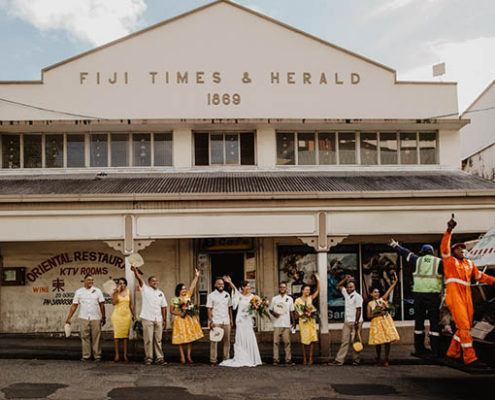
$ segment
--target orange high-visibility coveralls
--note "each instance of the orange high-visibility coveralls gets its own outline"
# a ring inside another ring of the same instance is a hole
[[[460,358],[462,347],[464,361],[467,365],[477,360],[470,331],[472,326],[473,316],[473,307],[471,291],[471,277],[478,281],[491,284],[495,283],[495,278],[482,273],[477,268],[472,261],[465,259],[458,259],[451,255],[451,232],[446,231],[442,239],[441,246],[441,253],[443,260],[444,277],[446,286],[446,296],[445,303],[449,309],[455,322],[457,329],[447,352],[447,357]]]

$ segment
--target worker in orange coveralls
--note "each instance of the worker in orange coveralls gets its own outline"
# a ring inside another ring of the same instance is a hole
[[[473,345],[473,341],[470,331],[473,320],[473,307],[471,291],[471,279],[473,278],[477,281],[489,284],[495,284],[495,278],[482,273],[478,269],[471,260],[464,258],[464,251],[466,247],[464,243],[456,243],[450,248],[452,232],[457,224],[453,217],[448,222],[448,227],[442,239],[440,249],[443,260],[444,272],[444,276],[446,287],[446,297],[445,302],[451,313],[457,329],[447,352],[447,356],[453,358],[460,358],[462,348],[464,363],[475,368],[485,366],[478,361]]]

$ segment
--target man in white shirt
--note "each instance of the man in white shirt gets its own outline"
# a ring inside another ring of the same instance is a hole
[[[152,275],[148,279],[148,285],[145,284],[139,271],[133,265],[131,269],[134,273],[138,281],[142,297],[142,304],[140,316],[143,327],[143,336],[145,355],[145,365],[150,365],[153,361],[153,349],[156,357],[156,364],[165,366],[164,355],[162,348],[162,335],[167,325],[167,302],[164,293],[158,289],[158,279]]]
[[[333,363],[333,365],[343,365],[349,349],[349,345],[352,345],[355,339],[355,335],[361,330],[363,321],[363,315],[362,310],[363,304],[363,300],[360,294],[356,292],[355,287],[356,289],[355,283],[350,275],[346,275],[342,281],[338,283],[338,287],[345,299],[345,313],[344,326],[343,326],[341,346]],[[359,354],[353,350],[352,359],[353,357],[353,365],[359,365],[360,363]]]
[[[230,294],[223,290],[225,285],[223,278],[217,278],[215,282],[215,290],[208,295],[206,304],[210,329],[217,327],[223,329],[224,333],[222,340],[223,342],[223,361],[224,361],[230,358],[230,340],[231,328],[233,328],[232,307],[232,302]],[[214,365],[218,363],[217,356],[217,346],[218,342],[210,341],[210,363]]]
[[[100,342],[101,330],[101,326],[104,325],[106,320],[104,304],[105,300],[101,290],[93,286],[94,282],[93,277],[89,274],[84,277],[84,286],[76,290],[66,323],[71,324],[71,318],[80,304],[78,316],[80,327],[80,334],[82,345],[82,361],[86,361],[90,359],[92,350],[95,361],[101,361],[101,346]]]
[[[285,356],[286,364],[293,365],[291,354],[291,327],[295,329],[295,313],[294,303],[292,297],[287,294],[287,285],[284,281],[279,284],[279,295],[272,298],[270,305],[270,312],[275,318],[273,321],[274,332],[273,343],[273,364],[278,365],[280,361],[279,358],[279,346],[281,338],[284,344]],[[277,306],[277,304],[283,304],[283,311],[280,313],[274,310],[282,310],[282,306]]]

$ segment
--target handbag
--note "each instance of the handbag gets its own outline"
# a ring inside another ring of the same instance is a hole
[[[358,330],[356,337],[357,340],[352,345],[355,352],[360,352],[364,349],[361,338],[360,330]]]

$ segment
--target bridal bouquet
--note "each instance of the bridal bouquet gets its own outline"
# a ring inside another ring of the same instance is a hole
[[[269,300],[265,297],[262,298],[256,295],[250,300],[248,311],[248,313],[252,315],[253,316],[259,315],[261,317],[269,317]]]
[[[312,319],[313,319],[317,320],[318,318],[317,310],[313,305],[301,304],[296,304],[295,307],[296,312],[298,316],[302,321],[307,322]]]
[[[376,305],[374,309],[372,310],[371,315],[373,317],[379,316],[383,313],[388,313],[391,309],[391,307],[387,304],[389,303],[381,298],[377,300],[375,300]]]
[[[183,318],[188,315],[192,317],[194,316],[198,316],[199,314],[199,310],[198,306],[193,303],[189,298],[185,301],[179,298],[174,298],[173,303],[174,307],[180,310],[181,312],[185,312],[185,314]]]

